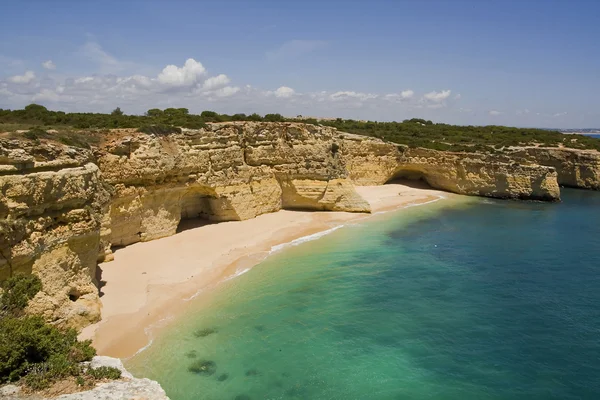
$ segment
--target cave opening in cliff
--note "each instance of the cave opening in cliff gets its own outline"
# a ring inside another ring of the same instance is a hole
[[[410,170],[400,170],[389,179],[385,184],[401,184],[409,187],[421,189],[432,189],[432,186],[428,182],[426,174],[420,171]]]
[[[239,219],[225,199],[218,197],[211,193],[207,193],[206,188],[195,188],[189,191],[182,197],[181,204],[181,216],[176,231],[178,233],[191,229],[217,223],[221,221]]]
[[[179,233],[183,231],[200,227],[215,223],[215,221],[211,220],[211,214],[212,214],[209,200],[205,196],[191,195],[183,199],[181,211],[181,216],[176,232]]]

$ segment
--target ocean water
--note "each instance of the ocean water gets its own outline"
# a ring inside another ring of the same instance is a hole
[[[345,227],[319,239],[281,250],[240,277],[226,282],[213,293],[195,298],[186,311],[157,336],[150,347],[125,363],[132,373],[159,381],[173,400],[225,399],[475,399],[600,399],[600,192],[564,190],[562,204],[471,199],[453,205],[449,199],[399,212],[378,215],[365,222]]]
[[[596,134],[592,134],[594,135],[588,135],[594,138],[596,138],[600,139],[600,135]]]

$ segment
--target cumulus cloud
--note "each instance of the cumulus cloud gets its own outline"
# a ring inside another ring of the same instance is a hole
[[[275,97],[282,98],[287,98],[291,97],[295,94],[295,90],[289,87],[285,86],[281,86],[273,92],[272,93]]]
[[[32,71],[27,71],[22,75],[18,75],[12,76],[8,78],[9,82],[20,84],[27,84],[33,81],[36,77],[34,72]]]
[[[158,81],[163,84],[169,86],[188,86],[195,85],[201,78],[205,74],[206,70],[202,64],[192,58],[188,58],[182,67],[178,67],[175,65],[167,65],[158,76]]]
[[[385,94],[384,99],[391,101],[405,101],[410,99],[413,98],[414,94],[413,90],[408,89],[408,90],[401,91],[400,93],[395,93]]]
[[[566,112],[561,112],[553,114],[553,117],[559,117],[569,114]]]
[[[492,116],[498,116],[503,114],[503,112],[496,110],[490,110],[488,114]]]
[[[405,90],[400,93],[401,98],[405,99],[409,99],[413,97],[414,95],[414,91],[409,89],[407,90]]]
[[[447,99],[451,94],[451,90],[443,90],[439,92],[434,91],[427,93],[423,96],[424,99],[435,103],[440,103]]]
[[[44,69],[53,70],[57,69],[55,63],[51,60],[47,60],[41,64]]]
[[[123,63],[94,43],[85,45],[86,57],[102,66],[113,66],[113,69],[102,68],[92,70],[86,75],[73,76],[53,75],[38,79],[33,71],[27,71],[22,75],[0,78],[0,108],[19,108],[34,101],[50,108],[68,111],[109,111],[118,106],[129,113],[142,113],[151,108],[185,107],[196,113],[209,108],[219,112],[234,113],[241,112],[248,113],[257,112],[261,114],[277,112],[286,115],[337,116],[356,119],[385,118],[392,116],[397,119],[416,117],[434,118],[435,108],[446,107],[444,99],[449,99],[449,90],[419,94],[410,89],[388,94],[371,93],[351,90],[321,91],[302,93],[284,85],[268,90],[245,85],[237,86],[232,84],[232,79],[223,73],[211,74],[200,61],[190,58],[181,64],[169,64],[154,74],[149,73],[143,74],[144,68],[136,69],[133,75],[122,70]],[[428,107],[422,105],[424,100]]]
[[[203,89],[208,90],[215,90],[223,87],[228,85],[231,81],[229,77],[228,77],[224,74],[219,74],[219,75],[212,77],[208,78],[204,83],[203,85]]]

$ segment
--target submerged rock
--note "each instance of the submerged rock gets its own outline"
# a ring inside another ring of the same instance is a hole
[[[205,375],[210,376],[208,375],[213,375],[216,371],[217,367],[215,361],[205,360],[198,360],[190,365],[188,368],[189,371],[196,374]]]
[[[197,356],[197,352],[194,350],[192,350],[186,353],[185,354],[186,357],[189,358],[196,358]]]
[[[224,373],[220,375],[217,378],[217,380],[221,382],[227,380],[229,376],[227,373]]]
[[[202,338],[218,332],[219,331],[215,328],[207,328],[205,329],[200,329],[194,332],[194,336],[198,338]]]

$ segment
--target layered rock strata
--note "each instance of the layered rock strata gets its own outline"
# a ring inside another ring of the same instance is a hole
[[[300,124],[230,123],[213,125],[207,130],[187,130],[182,133],[163,137],[135,133],[109,142],[104,146],[97,159],[104,181],[114,189],[107,224],[108,241],[113,245],[126,245],[139,241],[145,241],[174,234],[181,219],[202,218],[216,221],[243,220],[282,209],[298,209],[366,212],[370,210],[369,204],[356,193],[336,146],[333,129]]]
[[[108,134],[100,147],[86,150],[46,141],[0,139],[0,280],[18,272],[39,274],[45,288],[30,304],[30,311],[40,313],[55,324],[81,327],[99,319],[100,311],[96,278],[96,262],[111,260],[111,248],[175,234],[182,219],[200,218],[217,221],[242,220],[282,209],[295,209],[370,212],[369,204],[356,193],[353,185],[381,185],[395,178],[423,179],[433,187],[461,194],[508,198],[558,200],[560,195],[558,184],[593,189],[600,189],[600,152],[534,148],[508,150],[500,154],[457,153],[407,147],[372,138],[343,133],[328,127],[291,123],[240,122],[211,124],[206,128],[162,136],[129,131],[116,131]]]
[[[91,152],[56,144],[47,144],[40,146],[30,142],[3,139],[0,143],[0,281],[17,273],[36,273],[42,281],[44,287],[29,304],[30,310],[59,325],[84,326],[100,318],[100,307],[95,278],[100,235],[100,228],[103,212],[109,201],[109,196],[101,181],[99,167],[93,163]]]
[[[557,181],[557,173],[555,167],[533,164],[522,164],[506,156],[474,153],[459,153],[420,148],[413,148],[355,135],[342,134],[347,167],[352,180],[359,185],[379,185],[396,178],[420,179],[425,181],[434,188],[460,194],[502,198],[526,199],[552,201],[560,199],[560,191]]]

